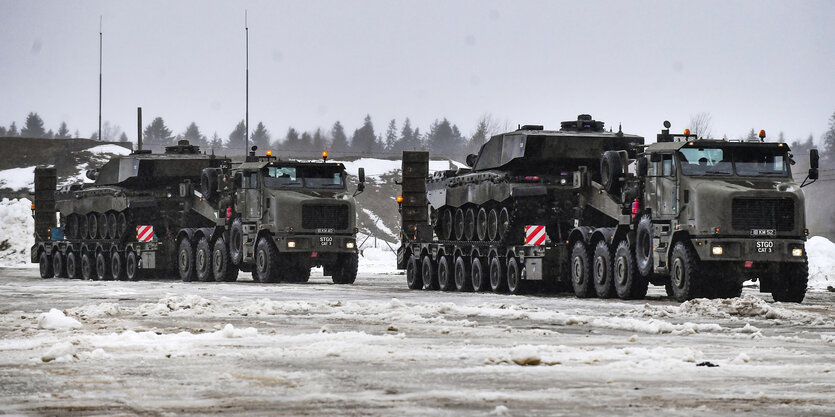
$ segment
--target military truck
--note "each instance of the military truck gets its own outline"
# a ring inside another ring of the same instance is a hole
[[[646,145],[640,136],[604,130],[604,123],[581,114],[576,121],[563,122],[559,131],[548,131],[537,125],[522,126],[516,131],[494,136],[475,154],[466,159],[471,168],[428,173],[428,153],[404,152],[403,160],[402,196],[398,199],[402,222],[401,245],[398,250],[398,268],[405,269],[409,288],[506,291],[516,294],[528,288],[572,290],[579,297],[644,298],[649,282],[664,286],[679,301],[696,297],[730,297],[739,295],[742,281],[758,277],[763,292],[772,292],[777,301],[802,301],[806,279],[805,236],[802,193],[791,178],[789,148],[784,144],[700,140],[691,135],[672,135],[664,129],[656,144]],[[698,152],[707,152],[707,165],[721,164],[724,175],[706,169],[699,174],[681,161],[699,161]],[[817,178],[815,152],[809,178]],[[756,162],[772,168],[755,170],[750,166]],[[703,151],[715,148],[731,151]]]

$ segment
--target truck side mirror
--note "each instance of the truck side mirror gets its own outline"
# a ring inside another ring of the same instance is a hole
[[[810,149],[810,167],[814,169],[820,168],[819,167],[819,153],[817,149]]]
[[[638,177],[643,177],[647,176],[648,172],[648,162],[647,157],[643,156],[638,158],[637,163],[637,169],[636,169]]]
[[[466,164],[470,167],[474,167],[478,157],[476,154],[469,154],[466,158]]]
[[[358,176],[360,184],[365,182],[365,172],[364,168],[360,167],[358,170]]]
[[[819,154],[817,149],[810,149],[810,168],[808,172],[807,178],[802,182],[800,186],[801,188],[814,182],[819,178]]]

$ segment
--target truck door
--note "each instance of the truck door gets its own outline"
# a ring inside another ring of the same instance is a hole
[[[239,185],[236,194],[236,209],[242,216],[245,221],[251,221],[260,220],[262,215],[261,204],[261,197],[259,176],[257,171],[245,171],[236,175],[236,185]]]
[[[658,206],[656,211],[662,218],[667,219],[674,217],[677,213],[678,207],[676,172],[676,161],[673,154],[662,154],[661,157],[659,175],[656,182],[656,194]]]

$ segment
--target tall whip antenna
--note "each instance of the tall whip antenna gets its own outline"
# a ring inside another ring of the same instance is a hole
[[[246,154],[249,148],[248,144],[249,128],[249,115],[248,111],[249,103],[249,65],[248,34],[248,12],[249,11],[245,10],[245,21],[246,43],[246,99],[245,130],[245,143],[244,154]]]
[[[98,136],[98,140],[102,142],[102,17],[100,14],[100,38],[99,71],[99,105]]]

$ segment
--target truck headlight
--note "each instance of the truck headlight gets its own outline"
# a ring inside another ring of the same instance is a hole
[[[288,248],[295,248],[296,246],[296,242],[294,241],[287,241],[287,244]]]
[[[723,248],[720,246],[713,246],[712,249],[712,254],[718,256],[723,254]]]
[[[792,256],[797,257],[799,257],[803,255],[803,249],[797,248],[793,249],[792,250]]]
[[[354,242],[347,242],[346,244],[346,248],[351,249],[353,249],[355,246]]]

